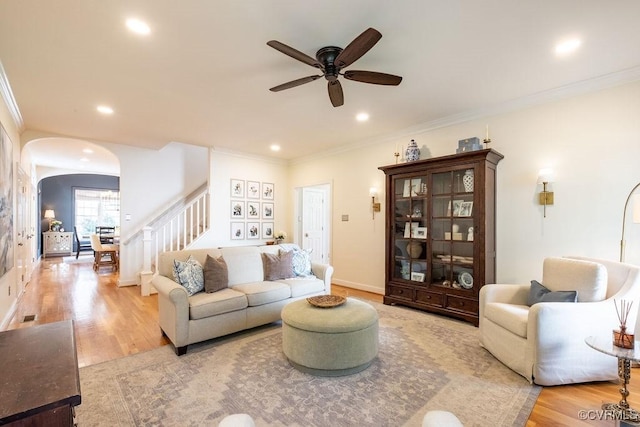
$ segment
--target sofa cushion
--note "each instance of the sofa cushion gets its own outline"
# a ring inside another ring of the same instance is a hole
[[[325,285],[323,281],[313,276],[310,277],[298,277],[287,279],[278,280],[278,282],[285,283],[290,287],[291,291],[291,297],[294,298],[310,294],[316,294],[323,291]]]
[[[578,297],[578,302],[595,302],[604,300],[606,297],[608,277],[607,270],[604,265],[595,262],[564,258],[546,258],[543,263],[543,271],[542,284],[551,291],[577,291]]]
[[[210,255],[215,258],[219,257],[222,253],[218,248],[211,248],[207,249],[195,249],[175,251],[168,251],[159,253],[157,268],[159,274],[170,279],[174,279],[173,269],[174,265],[174,260],[185,261],[187,260],[189,256],[194,257],[202,266],[206,261],[206,256]]]
[[[262,257],[264,269],[264,281],[270,281],[295,277],[293,270],[293,266],[292,262],[293,258],[293,251],[288,252],[280,251],[278,255],[267,253],[262,253]]]
[[[294,249],[292,261],[293,271],[296,276],[303,277],[311,276],[311,255],[312,249]]]
[[[263,282],[258,282],[236,285],[231,289],[244,293],[246,296],[249,306],[257,306],[283,300],[291,297],[291,290],[289,286],[284,283],[273,281],[261,281]]]
[[[220,291],[212,293],[201,292],[189,298],[190,319],[195,320],[244,309],[248,306],[248,302],[246,296],[241,292],[236,291],[232,289],[227,288]]]
[[[186,261],[174,260],[174,273],[175,281],[177,282],[185,288],[190,296],[202,291],[204,288],[204,280],[203,269],[200,263],[196,259],[191,256],[190,255]]]
[[[264,275],[262,258],[260,250],[256,247],[226,247],[221,249],[223,258],[224,258],[228,268],[229,286],[233,286],[239,284],[259,282],[263,280]]]
[[[204,288],[207,293],[217,292],[228,287],[228,271],[226,263],[223,257],[214,258],[207,254],[207,258],[203,268],[204,274]]]
[[[529,306],[504,303],[493,302],[486,304],[484,311],[484,315],[487,319],[517,335],[523,338],[527,338],[527,327],[529,310]]]
[[[532,280],[528,298],[527,305],[531,306],[537,303],[544,302],[577,302],[577,291],[551,291],[535,280]]]

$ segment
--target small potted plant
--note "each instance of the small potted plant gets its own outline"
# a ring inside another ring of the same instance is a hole
[[[52,231],[60,231],[62,225],[62,221],[56,220],[55,219],[51,221],[51,227]]]
[[[276,244],[279,244],[287,238],[287,236],[286,232],[280,230],[274,233],[274,238],[276,242]]]

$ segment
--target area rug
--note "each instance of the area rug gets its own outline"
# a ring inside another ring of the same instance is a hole
[[[370,367],[357,374],[341,377],[317,377],[297,371],[289,365],[282,351],[281,328],[279,323],[190,346],[187,355],[178,357],[170,346],[80,369],[82,403],[76,411],[79,426],[216,426],[224,416],[235,413],[249,413],[258,426],[420,426],[423,415],[430,410],[446,410],[455,413],[466,426],[524,426],[541,388],[533,385],[504,366],[478,345],[478,330],[470,324],[411,309],[372,303],[380,315],[379,354]]]
[[[90,263],[94,261],[94,257],[93,254],[89,254],[83,255],[81,254],[77,260],[75,255],[63,257],[63,262],[66,263],[70,264],[85,263]]]

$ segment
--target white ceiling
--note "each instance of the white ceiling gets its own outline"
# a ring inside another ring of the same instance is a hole
[[[0,58],[23,119],[25,129],[74,138],[158,148],[172,141],[223,148],[291,160],[350,144],[384,139],[388,135],[457,117],[487,114],[500,106],[522,99],[532,99],[572,85],[604,80],[615,81],[618,76],[640,78],[640,0],[561,0],[521,1],[505,0],[326,0],[319,2],[260,0],[229,1],[215,0],[55,0],[1,0],[0,5]],[[272,38],[313,56],[320,47],[331,45],[344,47],[369,26],[382,32],[382,40],[346,70],[371,70],[403,76],[398,87],[373,85],[341,79],[345,98],[344,106],[335,108],[330,105],[324,78],[277,94],[267,89],[282,83],[318,73],[314,69],[265,45]],[[554,53],[554,44],[573,35],[582,38],[583,45],[572,57],[559,58]],[[151,34],[143,38],[128,31],[123,24],[128,17],[144,18],[151,27]],[[109,104],[116,112],[108,118],[95,113],[97,104]],[[366,110],[372,118],[366,123],[355,122],[356,113]],[[268,147],[275,142],[283,149],[273,154]],[[39,147],[46,152],[47,139]]]

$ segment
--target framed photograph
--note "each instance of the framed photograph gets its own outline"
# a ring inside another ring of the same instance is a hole
[[[243,222],[231,222],[231,240],[241,240],[245,239],[245,223]]]
[[[448,207],[447,212],[447,216],[460,216],[460,208],[462,204],[465,201],[461,200],[453,200],[453,202],[450,201]]]
[[[260,183],[256,181],[247,181],[246,186],[246,195],[248,199],[260,199]]]
[[[235,179],[231,179],[231,197],[234,198],[244,198],[245,196],[245,181],[243,180]]]
[[[230,215],[232,219],[243,219],[245,216],[245,203],[244,201],[236,200],[231,200],[231,204]]]
[[[265,239],[271,239],[273,238],[274,230],[273,231],[274,223],[272,222],[263,222],[262,225],[262,238]]]
[[[262,206],[262,219],[273,219],[274,217],[274,204],[272,203],[264,203],[263,201]]]
[[[260,237],[260,223],[258,222],[248,222],[246,226],[246,238],[249,239],[259,239]]]
[[[254,201],[247,201],[246,206],[246,215],[247,219],[259,219],[261,210],[260,206],[260,202]]]
[[[415,230],[413,237],[422,239],[426,239],[427,237],[427,227],[416,227]]]
[[[472,214],[473,201],[468,201],[466,202],[462,202],[459,209],[459,212],[458,216],[463,217],[470,217]]]
[[[417,196],[422,190],[422,178],[414,178],[412,179],[405,179],[404,184],[403,193],[403,197],[413,197]]]
[[[263,182],[262,185],[262,199],[269,200],[274,200],[274,185],[273,183],[269,183]]]
[[[416,231],[418,227],[419,223],[415,222],[405,222],[404,238],[408,238],[415,237],[416,235]]]
[[[412,281],[424,282],[425,276],[425,274],[423,273],[415,272],[411,272],[411,276],[410,276]]]

